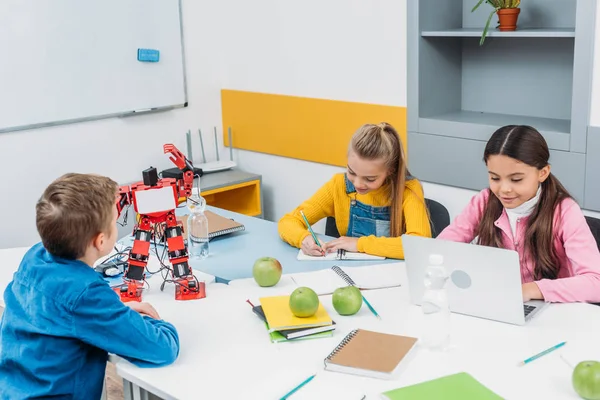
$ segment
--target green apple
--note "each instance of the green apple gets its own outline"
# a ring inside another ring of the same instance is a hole
[[[276,285],[279,281],[281,277],[282,273],[282,267],[280,262],[274,258],[270,257],[263,257],[256,260],[253,266],[253,276],[258,285],[262,287],[270,287]]]
[[[300,287],[295,289],[290,296],[289,304],[290,309],[295,316],[303,318],[313,316],[316,312],[319,306],[319,299],[316,293],[311,289],[307,287]]]
[[[573,387],[579,396],[587,400],[600,400],[600,362],[596,361],[581,361],[575,368],[572,375],[572,381]]]
[[[357,287],[353,286],[348,286],[337,288],[334,292],[332,298],[332,303],[335,310],[341,315],[353,315],[357,313],[362,306],[363,300],[362,295],[360,291]]]

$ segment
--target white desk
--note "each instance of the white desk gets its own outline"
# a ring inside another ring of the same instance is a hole
[[[599,345],[597,333],[600,329],[600,307],[584,304],[553,304],[523,327],[452,314],[452,338],[455,348],[446,354],[419,349],[392,382],[323,371],[323,360],[348,332],[356,328],[418,336],[422,317],[420,309],[409,304],[406,287],[368,291],[363,292],[382,317],[379,321],[364,306],[356,316],[341,317],[333,309],[330,296],[320,296],[321,302],[339,325],[333,337],[289,343],[271,344],[263,324],[252,312],[245,299],[286,292],[286,287],[260,288],[249,279],[235,282],[230,286],[218,284],[207,286],[207,299],[181,303],[164,293],[148,292],[147,299],[156,305],[161,316],[177,325],[181,336],[181,355],[173,365],[158,369],[142,369],[124,361],[117,362],[117,372],[142,390],[135,395],[144,398],[146,390],[166,399],[232,399],[236,398],[277,399],[304,379],[317,371],[318,377],[333,383],[323,394],[324,399],[334,398],[338,387],[366,394],[368,399],[375,399],[383,391],[466,370],[491,389],[507,399],[578,399],[571,387],[571,370],[559,356],[571,346]],[[563,340],[570,342],[564,348],[523,367],[517,367],[518,362]]]

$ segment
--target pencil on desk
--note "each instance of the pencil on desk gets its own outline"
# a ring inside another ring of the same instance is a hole
[[[527,364],[551,352],[557,349],[558,349],[566,344],[566,342],[562,342],[541,352],[525,360],[520,362],[518,365],[522,366]]]
[[[304,220],[305,223],[316,244],[320,247],[322,248],[322,247],[318,239],[306,217],[302,210],[300,210],[301,215]]]
[[[368,301],[361,292],[361,295],[363,299],[363,300],[372,313],[379,319],[381,319],[380,315],[377,312]]]
[[[286,400],[290,396],[296,392],[313,379],[315,378],[316,374],[314,374],[302,382],[297,386],[289,392],[279,399],[282,400]]]

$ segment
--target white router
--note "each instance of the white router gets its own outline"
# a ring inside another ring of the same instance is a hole
[[[220,160],[218,143],[217,128],[214,126],[215,145],[217,161],[207,162],[206,159],[202,134],[200,129],[198,129],[199,136],[201,147],[203,163],[199,164],[194,163],[194,167],[201,168],[204,174],[228,170],[238,166],[233,160],[233,154],[232,139],[231,128],[228,128],[228,132],[230,155],[230,160]],[[187,133],[188,159],[192,160],[191,143],[191,135],[189,131]]]

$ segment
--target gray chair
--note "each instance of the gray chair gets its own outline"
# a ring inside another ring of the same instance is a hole
[[[450,218],[448,210],[443,205],[436,201],[426,198],[425,201],[429,211],[432,237],[437,237],[450,223]],[[338,231],[334,217],[328,217],[326,220],[325,234],[332,237],[339,237],[340,235]]]
[[[585,218],[588,225],[595,239],[597,245],[600,251],[600,219],[592,217],[586,216]],[[600,303],[591,303],[598,306],[600,306]]]
[[[600,251],[600,219],[592,217],[586,216],[585,218],[588,225],[595,239],[597,245]]]

